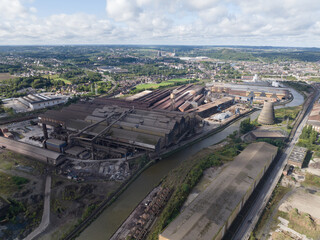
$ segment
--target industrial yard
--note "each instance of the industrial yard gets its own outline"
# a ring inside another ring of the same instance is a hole
[[[65,153],[74,158],[98,160],[103,159],[121,159],[126,160],[145,153],[155,156],[167,148],[193,136],[202,131],[205,125],[212,125],[212,129],[218,126],[209,122],[220,123],[229,118],[230,120],[238,115],[244,114],[251,110],[250,103],[254,97],[244,101],[236,101],[234,95],[218,94],[213,92],[209,89],[198,85],[187,85],[176,88],[163,90],[146,91],[127,98],[128,99],[97,98],[90,102],[84,102],[70,105],[60,111],[50,110],[43,114],[39,118],[43,128],[47,148]],[[275,93],[266,97],[280,101],[289,97],[289,93],[284,90],[273,89]],[[48,126],[54,130],[48,134]],[[61,140],[53,143],[51,139]],[[269,94],[272,88],[268,87]],[[250,96],[250,92],[244,94]]]
[[[40,221],[43,209],[43,205],[44,193],[43,195],[45,165],[32,159],[5,149],[0,149],[0,219],[0,239],[22,239],[28,235],[32,230],[36,228]]]
[[[42,240],[61,239],[65,234],[67,232],[73,229],[75,224],[84,219],[108,197],[113,193],[116,192],[120,185],[120,183],[116,181],[92,181],[88,180],[84,182],[75,181],[64,177],[58,174],[53,176],[53,179],[51,191],[51,223],[47,230],[38,238]]]
[[[1,129],[3,135],[0,139],[1,144],[9,149],[30,156],[53,167],[55,174],[52,187],[51,197],[52,221],[62,227],[58,232],[56,227],[51,227],[46,231],[43,240],[50,236],[58,239],[66,232],[70,231],[78,219],[84,219],[106,199],[106,195],[116,192],[120,185],[126,182],[150,161],[160,159],[162,155],[179,148],[224,127],[242,116],[254,111],[252,102],[259,98],[253,95],[246,99],[237,97],[234,92],[214,92],[211,87],[190,84],[173,88],[142,92],[125,98],[113,98],[101,97],[68,105],[59,110],[49,110],[39,116],[39,118],[7,125]],[[173,189],[160,187],[149,199],[139,205],[116,235],[114,239],[125,239],[128,235],[137,239],[144,239],[169,199]],[[265,97],[272,102],[288,101],[290,94],[282,95],[273,94]]]
[[[268,98],[267,106],[271,106],[271,102],[284,101],[291,97],[288,90],[263,86],[252,87],[251,85],[227,85],[223,86],[218,82],[205,87],[191,84],[173,88],[142,92],[124,99],[118,99],[102,97],[96,98],[91,101],[81,102],[65,107],[61,110],[49,110],[39,116],[40,119],[12,124],[2,129],[2,133],[6,137],[63,154],[66,158],[77,160],[131,161],[144,155],[154,158],[158,157],[171,147],[204,132],[209,132],[225,124],[242,115],[246,114],[252,110],[252,102],[263,98],[263,103]],[[257,87],[262,91],[257,93]],[[247,98],[238,98],[243,95]],[[100,172],[106,172],[102,168]]]
[[[268,207],[262,216],[262,219],[257,226],[254,232],[254,236],[259,239],[268,239],[277,240],[285,238],[288,239],[302,239],[307,240],[319,238],[320,220],[319,203],[320,199],[319,194],[320,190],[320,186],[317,182],[319,178],[319,172],[315,171],[312,166],[301,168],[296,166],[291,168],[285,168],[283,173],[284,175],[276,189],[273,197]],[[291,160],[290,164],[295,163]],[[316,158],[314,162],[318,161]],[[317,166],[315,169],[319,169]]]

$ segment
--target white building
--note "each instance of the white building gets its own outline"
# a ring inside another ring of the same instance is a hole
[[[275,81],[272,81],[272,86],[275,87],[280,87],[280,86],[279,82]]]
[[[26,96],[18,99],[18,100],[25,105],[33,110],[44,108],[60,104],[65,103],[65,99],[60,98],[58,97],[54,97],[52,98],[48,96],[45,96],[41,94],[30,94]]]

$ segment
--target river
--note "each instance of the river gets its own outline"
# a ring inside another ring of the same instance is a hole
[[[92,239],[99,240],[105,240],[110,238],[134,209],[154,187],[158,185],[161,179],[171,170],[179,166],[182,162],[202,149],[217,143],[221,141],[236,130],[239,130],[240,123],[242,119],[240,119],[224,129],[220,132],[173,154],[172,155],[157,162],[146,170],[124,191],[114,203],[105,209],[101,215],[88,226],[80,235],[77,239],[82,240]],[[303,96],[291,88],[290,90],[294,98],[291,102],[284,106],[297,106],[302,104],[304,100]],[[252,119],[256,119],[261,111],[257,111],[248,116]],[[283,106],[278,106],[277,108],[285,107]]]

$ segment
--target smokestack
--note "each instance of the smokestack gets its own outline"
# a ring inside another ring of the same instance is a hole
[[[266,102],[265,101],[264,106],[260,114],[258,119],[258,123],[265,125],[270,125],[274,124],[275,117],[274,112],[273,103],[271,102]]]

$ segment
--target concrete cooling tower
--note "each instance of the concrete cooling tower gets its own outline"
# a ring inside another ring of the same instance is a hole
[[[275,117],[274,112],[273,103],[271,102],[266,102],[265,101],[264,106],[260,114],[258,119],[258,123],[265,125],[270,125],[274,124]]]

